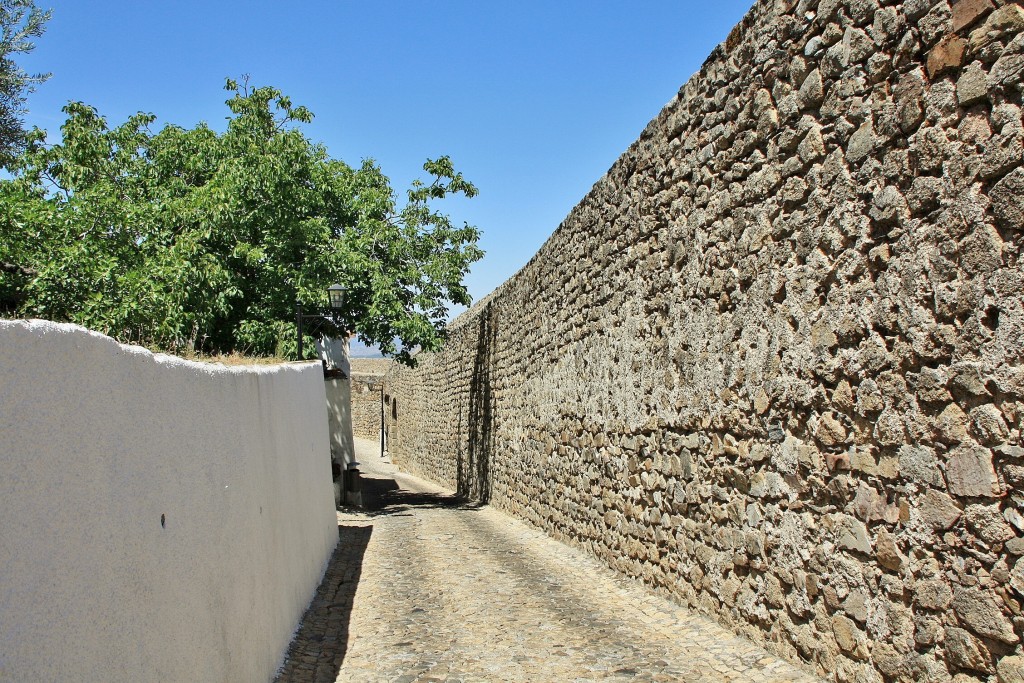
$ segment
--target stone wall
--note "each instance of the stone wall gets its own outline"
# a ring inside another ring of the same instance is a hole
[[[332,488],[323,374],[320,363],[235,367],[194,363],[128,346],[73,325],[0,320],[0,679],[6,681],[196,681],[249,683],[272,680],[339,538]]]
[[[393,365],[393,361],[382,359],[365,359],[355,358],[351,360],[352,366],[351,384],[352,388],[352,421],[355,435],[361,438],[375,440],[380,440],[382,389],[386,372]]]
[[[385,390],[399,402],[389,446],[397,463],[519,516],[748,635],[838,681],[958,680],[1021,680],[1024,574],[1024,452],[1020,440],[1024,411],[1024,268],[1021,88],[1024,81],[1024,8],[997,0],[800,0],[759,2],[575,209],[525,268],[452,324],[445,349],[420,356],[418,370],[395,370]]]

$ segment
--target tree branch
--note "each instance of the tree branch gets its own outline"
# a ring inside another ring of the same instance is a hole
[[[19,265],[0,261],[0,272],[8,273],[18,275],[22,275],[28,277],[34,277],[38,275],[38,271],[34,269]]]

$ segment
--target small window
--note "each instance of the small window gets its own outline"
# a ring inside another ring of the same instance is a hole
[[[395,399],[392,399],[392,418],[393,420],[397,420],[397,415],[398,411],[397,404],[397,398],[393,398]]]

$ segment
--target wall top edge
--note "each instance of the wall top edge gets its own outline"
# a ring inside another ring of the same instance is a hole
[[[658,133],[662,126],[667,111],[689,100],[688,85],[705,76],[710,67],[722,59],[727,59],[746,36],[746,32],[760,19],[770,18],[782,12],[791,11],[796,5],[795,0],[755,0],[747,11],[722,41],[711,50],[698,70],[693,73],[648,122],[629,146],[619,155],[606,172],[595,181],[588,192],[580,199],[548,237],[533,256],[514,274],[449,322],[448,329],[455,330],[475,319],[484,308],[544,256],[552,242],[578,212],[583,209],[599,189],[623,166],[632,163],[632,157],[642,143]]]
[[[114,339],[97,331],[72,323],[62,323],[40,319],[0,319],[0,334],[20,331],[41,340],[45,337],[78,337],[99,345],[106,345],[123,354],[150,358],[158,364],[170,367],[186,368],[211,375],[270,375],[285,372],[304,372],[313,367],[318,373],[322,364],[318,361],[303,361],[290,363],[238,365],[229,366],[221,363],[194,361],[164,353],[154,352],[141,346],[121,343]]]

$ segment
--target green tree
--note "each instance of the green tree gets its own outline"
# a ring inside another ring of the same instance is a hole
[[[26,136],[22,117],[25,112],[26,95],[38,84],[49,78],[49,74],[28,74],[13,60],[16,55],[28,53],[34,49],[32,38],[41,36],[51,15],[49,11],[43,11],[34,5],[33,0],[0,0],[0,162],[5,163],[24,146]]]
[[[190,130],[171,125],[153,134],[154,116],[140,113],[114,129],[92,108],[78,102],[67,106],[61,144],[46,146],[38,130],[13,166],[14,178],[0,184],[0,254],[21,270],[0,275],[17,313],[77,322],[120,338],[166,348],[295,356],[294,308],[297,299],[309,308],[326,306],[326,286],[336,282],[349,289],[343,319],[364,340],[405,361],[415,348],[436,349],[443,337],[449,303],[470,303],[463,279],[470,265],[482,256],[476,227],[455,224],[433,204],[452,193],[473,197],[477,192],[446,156],[423,164],[431,180],[412,184],[401,207],[388,179],[372,160],[356,168],[329,157],[323,146],[311,143],[297,128],[313,115],[271,87],[254,88],[228,80],[230,117],[224,134],[202,124]]]

